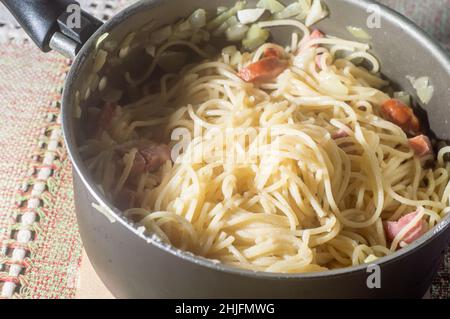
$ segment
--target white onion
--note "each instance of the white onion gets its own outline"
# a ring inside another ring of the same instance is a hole
[[[235,66],[242,62],[242,55],[240,51],[236,51],[235,53],[231,55],[230,60],[230,65]]]
[[[312,47],[310,47],[305,50],[302,51],[301,54],[297,55],[294,59],[293,64],[297,67],[302,69],[306,69],[309,64],[314,61],[316,54],[316,49]]]
[[[186,21],[183,21],[176,26],[176,28],[175,32],[183,32],[188,31],[192,29],[192,26],[189,20],[184,20]]]
[[[294,2],[288,6],[283,10],[275,14],[274,13],[274,18],[277,19],[283,19],[290,18],[294,16],[300,15],[303,11],[303,9],[300,3],[298,2]]]
[[[98,86],[98,90],[101,91],[102,91],[106,88],[108,80],[106,76],[103,76],[99,82]]]
[[[78,119],[80,119],[82,114],[82,111],[80,105],[80,92],[78,91],[77,90],[75,96],[74,111],[73,116]]]
[[[105,33],[101,35],[98,39],[96,43],[95,48],[98,49],[102,43],[109,35],[109,33]]]
[[[100,49],[99,51],[98,49],[97,55],[96,55],[93,68],[93,72],[97,72],[101,70],[105,63],[108,55],[108,52]]]
[[[192,36],[190,41],[194,44],[197,44],[203,41],[209,41],[210,37],[210,33],[203,29],[199,29],[199,30],[195,32]]]
[[[220,14],[212,20],[207,23],[207,29],[210,30],[215,29],[220,26],[225,22],[231,17],[235,16],[238,11],[243,9],[245,6],[245,2],[243,1],[238,1],[232,8]]]
[[[217,15],[219,15],[224,12],[228,10],[228,8],[224,6],[220,6],[218,7],[217,7],[216,11]]]
[[[233,54],[236,52],[237,52],[237,50],[236,46],[232,45],[225,47],[222,49],[222,54],[232,55]]]
[[[113,40],[106,40],[108,41],[104,42],[103,48],[107,51],[111,53],[116,49],[118,45],[117,41]]]
[[[429,103],[434,93],[434,87],[432,86],[428,86],[424,88],[422,88],[417,90],[417,94],[418,96],[422,102],[422,103],[427,104]]]
[[[311,8],[311,0],[299,0],[298,2],[302,10],[300,14],[296,17],[297,19],[302,20],[306,19],[307,16]]]
[[[273,14],[281,11],[284,10],[285,7],[279,2],[275,0],[261,0],[257,3],[257,7],[259,8],[263,8],[269,11]]]
[[[375,261],[379,258],[378,257],[372,254],[368,255],[366,259],[365,258],[364,263],[367,263],[365,264],[370,263]]]
[[[135,32],[132,32],[128,34],[124,39],[121,44],[121,48],[129,47],[134,39],[136,34]]]
[[[197,9],[197,10],[193,12],[189,18],[189,20],[192,26],[197,29],[204,27],[206,24],[206,11],[203,9]]]
[[[346,28],[348,31],[350,33],[356,38],[364,40],[369,40],[372,38],[363,28],[351,26],[347,26]]]
[[[237,12],[237,16],[239,20],[240,23],[244,24],[248,24],[256,22],[260,17],[264,14],[265,10],[264,8],[257,8],[253,9],[247,9],[241,10]]]
[[[253,50],[264,43],[269,37],[270,35],[268,31],[259,27],[258,24],[253,24],[248,31],[245,38],[242,40],[242,44],[245,48],[249,50]]]
[[[147,54],[153,57],[155,57],[156,53],[156,47],[154,45],[150,45],[146,47],[145,50]]]
[[[411,83],[415,89],[418,96],[422,103],[427,104],[428,104],[432,97],[434,93],[434,87],[429,85],[429,77],[423,77],[417,78],[417,79],[411,76],[407,76],[407,78]]]
[[[215,36],[219,36],[223,34],[227,29],[231,27],[239,24],[239,22],[236,16],[232,16],[229,18],[224,22],[216,29],[214,30],[213,35]]]
[[[228,41],[239,41],[243,39],[246,35],[246,34],[249,29],[249,27],[245,25],[241,24],[238,24],[231,27],[226,30],[226,36]]]
[[[414,88],[419,89],[426,88],[428,86],[429,82],[429,78],[427,77],[421,77],[417,79],[415,79],[413,84]]]
[[[394,98],[395,98],[401,101],[405,104],[409,106],[411,105],[411,97],[408,93],[403,91],[398,91],[400,92],[394,92]]]
[[[339,77],[332,73],[322,71],[319,73],[320,87],[321,87],[326,91],[332,92],[333,94],[341,96],[346,95],[348,95],[349,89],[340,81]]]
[[[88,80],[91,92],[95,92],[95,91],[97,88],[98,84],[100,80],[100,78],[97,73],[92,73]]]
[[[308,27],[312,25],[322,19],[326,17],[328,13],[326,9],[324,7],[321,2],[321,0],[313,0],[313,2],[310,10],[306,18],[305,23]]]

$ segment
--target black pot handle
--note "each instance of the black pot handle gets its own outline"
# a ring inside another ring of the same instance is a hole
[[[14,16],[19,23],[30,37],[42,51],[46,52],[55,49],[68,56],[73,57],[94,32],[102,25],[101,21],[82,10],[77,2],[73,0],[0,0]]]

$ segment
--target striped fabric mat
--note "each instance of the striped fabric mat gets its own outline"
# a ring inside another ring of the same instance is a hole
[[[15,26],[0,21],[0,94],[2,101],[0,108],[0,295],[4,298],[73,298],[77,291],[82,248],[75,217],[71,179],[71,166],[62,142],[59,118],[61,93],[65,77],[71,62],[55,53],[43,54],[30,44]],[[434,36],[450,50],[450,0],[383,0],[383,2],[408,16]],[[105,19],[114,14],[117,10],[134,1],[126,0],[85,0],[88,10]],[[450,256],[447,257],[431,289],[432,298],[450,298]]]

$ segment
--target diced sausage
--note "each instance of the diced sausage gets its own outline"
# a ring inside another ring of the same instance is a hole
[[[171,150],[169,146],[165,144],[160,144],[153,142],[148,142],[148,143],[139,147],[136,153],[133,165],[130,174],[132,176],[137,176],[146,172],[151,172],[155,171],[161,167],[167,160],[170,160]]]
[[[240,78],[247,82],[264,82],[269,81],[275,78],[287,68],[287,62],[279,59],[275,57],[266,57],[241,69],[238,74]]]
[[[408,139],[410,147],[414,150],[415,154],[419,156],[424,156],[432,153],[432,146],[430,140],[427,136],[423,135],[418,135],[418,136]]]
[[[418,119],[413,112],[411,108],[399,100],[395,99],[390,99],[382,104],[381,108],[381,112],[384,118],[392,122],[400,127],[407,133],[411,135],[416,135],[420,130],[420,124]]]
[[[338,129],[337,131],[332,134],[332,138],[335,139],[337,139],[347,137],[349,136],[347,132],[346,131],[342,129]]]
[[[303,38],[299,45],[299,52],[303,51],[304,49],[308,47],[308,43],[312,40],[319,39],[324,37],[324,35],[320,30],[316,29],[314,29],[309,36]],[[311,47],[318,47],[318,44],[310,46]]]
[[[418,213],[416,210],[402,217],[397,221],[388,221],[384,222],[385,229],[387,238],[391,241],[396,237],[401,230],[409,224]],[[412,242],[417,239],[427,231],[427,226],[424,220],[419,220],[403,237],[401,240],[408,244]]]
[[[281,57],[281,53],[277,49],[273,48],[268,48],[264,50],[263,56],[266,57],[274,57],[278,58]]]
[[[315,59],[315,63],[318,69],[321,70],[322,68],[322,55],[320,54],[318,55],[316,55]]]
[[[139,150],[139,152],[144,158],[146,164],[144,169],[147,171],[155,171],[167,161],[171,159],[171,150],[169,146],[165,144],[156,144],[150,145]]]
[[[117,105],[110,103],[106,103],[103,107],[100,114],[98,118],[98,130],[97,132],[99,133],[109,128],[116,113],[116,111]]]

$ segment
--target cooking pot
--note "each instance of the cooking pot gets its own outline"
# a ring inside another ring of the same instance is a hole
[[[450,216],[446,216],[440,223],[415,242],[389,256],[377,259],[373,264],[315,273],[297,274],[286,274],[255,272],[230,267],[177,249],[158,240],[150,234],[144,233],[106,198],[95,184],[79,154],[77,144],[80,134],[79,106],[98,103],[102,96],[91,82],[108,81],[108,87],[126,88],[123,73],[128,69],[138,71],[149,63],[139,42],[161,26],[188,15],[199,7],[214,12],[218,6],[232,6],[235,0],[212,1],[208,0],[141,0],[125,9],[104,24],[83,11],[75,28],[72,14],[77,12],[72,0],[2,0],[40,48],[44,51],[54,49],[74,59],[72,67],[66,81],[62,104],[62,122],[66,146],[73,164],[73,179],[76,210],[82,240],[90,260],[101,279],[116,297],[129,298],[228,298],[232,297],[271,298],[312,298],[335,297],[339,298],[422,297],[428,289],[449,245],[450,235]],[[324,0],[330,11],[330,16],[316,25],[323,31],[344,38],[352,38],[346,31],[347,26],[363,27],[371,34],[372,53],[381,61],[383,74],[398,87],[410,92],[415,92],[406,76],[429,76],[434,89],[433,97],[427,106],[422,108],[433,133],[446,141],[450,136],[450,127],[447,123],[450,118],[450,60],[446,52],[427,35],[410,21],[386,7],[369,0]],[[274,42],[286,44],[291,32],[288,28],[273,29]],[[105,66],[98,72],[98,65],[104,57],[99,57],[100,40],[108,41],[111,47],[107,55]],[[368,29],[368,19],[381,24]]]

